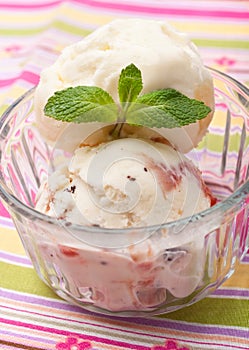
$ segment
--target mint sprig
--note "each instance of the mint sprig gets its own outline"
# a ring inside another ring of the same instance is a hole
[[[54,95],[50,97],[44,109],[45,115],[52,117],[57,120],[68,122],[80,123],[85,122],[115,122],[117,118],[118,108],[113,99],[108,93],[99,87],[91,86],[78,86],[76,87],[71,87],[54,93]]]
[[[143,87],[141,71],[133,64],[131,64],[122,70],[120,76],[118,84],[118,88],[119,98],[121,103],[126,103],[135,102]]]
[[[128,115],[127,116],[127,121],[129,124],[142,125],[152,127],[163,128],[161,127],[173,128],[190,124],[205,117],[211,110],[204,103],[194,99],[191,99],[176,90],[168,88],[168,89],[157,90],[141,96],[137,98],[136,103],[130,106]],[[167,126],[164,125],[166,121]]]
[[[61,121],[78,123],[95,122],[111,123],[117,122],[150,127],[165,128],[170,128],[179,127],[193,123],[206,117],[212,110],[201,101],[189,98],[178,91],[171,88],[156,90],[146,94],[140,95],[143,87],[141,71],[132,63],[121,71],[118,84],[118,92],[120,103],[119,107],[114,101],[108,92],[98,87],[92,86],[82,86],[72,87],[56,92],[49,98],[44,110],[45,115]]]

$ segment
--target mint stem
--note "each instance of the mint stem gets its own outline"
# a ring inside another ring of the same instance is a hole
[[[122,127],[123,129],[124,122],[117,122],[114,127],[110,132],[109,134],[114,138],[119,138],[121,133]]]
[[[110,133],[111,136],[115,138],[119,138],[124,124],[126,121],[126,117],[127,111],[129,107],[129,103],[122,103],[122,105],[120,108],[119,114],[117,119],[117,123],[115,125],[113,129]]]

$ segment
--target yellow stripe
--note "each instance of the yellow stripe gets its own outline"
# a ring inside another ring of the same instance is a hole
[[[225,127],[226,122],[227,118],[227,112],[225,111],[220,110],[216,109],[212,122],[212,126],[215,127]],[[231,124],[232,128],[234,126],[240,127],[242,129],[244,121],[244,119],[242,118],[232,118],[231,120]]]
[[[29,26],[35,25],[36,28],[39,23],[47,23],[51,22],[51,26],[54,23],[50,20],[56,20],[78,22],[81,27],[85,23],[100,25],[108,22],[116,17],[114,16],[106,15],[103,13],[96,14],[96,13],[91,14],[91,13],[83,11],[79,11],[78,9],[74,8],[70,5],[63,4],[63,5],[55,9],[43,12],[33,11],[32,16],[27,12],[21,15],[18,11],[12,13],[8,11],[1,11],[1,23],[2,25],[6,24],[9,28],[15,27],[13,28],[19,27],[23,24],[26,29],[28,23]],[[65,18],[62,17],[65,16]]]
[[[77,21],[82,24],[83,23],[94,26],[99,25],[97,26],[102,25],[107,23],[116,18],[118,17],[114,16],[104,13],[93,13],[85,11],[79,11],[78,9],[74,8],[71,5],[69,6],[65,4],[64,5],[61,9],[61,11],[62,15],[66,17],[68,19],[73,21]],[[63,21],[63,18],[60,19]]]
[[[0,95],[0,116],[5,111],[8,106],[6,104],[6,99],[10,97],[14,100],[13,101],[15,100],[25,93],[26,91],[24,88],[17,85],[13,85],[9,86],[6,92],[1,94]]]
[[[220,23],[216,25],[210,25],[209,23],[197,22],[197,21],[189,23],[188,22],[176,21],[169,20],[168,17],[164,19],[179,30],[185,32],[196,32],[198,27],[198,33],[204,33],[224,35],[226,36],[231,35],[234,37],[234,35],[244,35],[249,34],[249,26],[245,24],[241,24],[237,23],[232,25],[224,23]],[[61,10],[62,14],[73,20],[79,21],[80,24],[83,21],[90,25],[102,25],[118,17],[108,14],[102,13],[101,14],[85,12],[80,12],[76,9],[65,5]],[[122,13],[121,15],[119,17],[122,17]]]
[[[14,229],[2,228],[1,226],[0,231],[0,250],[2,250],[11,253],[25,256],[26,254],[23,247],[20,239],[16,230]]]
[[[223,284],[224,287],[228,287],[241,288],[249,289],[249,281],[248,277],[249,269],[249,265],[247,264],[239,264],[237,268],[235,273]]]
[[[66,19],[74,21],[78,21],[80,26],[84,23],[95,26],[96,25],[102,25],[117,17],[117,16],[108,14],[103,12],[86,12],[82,7],[80,12],[78,7],[72,7],[72,4],[63,4],[63,5],[47,10],[32,11],[32,17],[28,12],[20,14],[18,11],[12,13],[8,11],[1,10],[1,21],[2,25],[6,24],[8,27],[17,26],[15,24],[27,26],[27,22],[30,25],[37,25],[37,23],[49,23],[53,18],[63,20],[60,16],[65,16]],[[199,21],[190,22],[179,20],[171,20],[165,16],[165,20],[166,20],[180,31],[188,33],[196,33],[198,28],[198,34],[207,33],[217,36],[218,32],[220,36],[231,37],[229,36],[243,35],[245,36],[249,34],[249,27],[247,23],[235,23],[231,24],[222,22],[224,23],[211,24],[207,22]],[[121,13],[119,17],[123,17]]]
[[[10,28],[19,28],[23,25],[26,29],[27,23],[32,27],[33,24],[36,28],[39,23],[46,24],[50,22],[53,27],[53,19],[64,21],[60,16],[65,16],[65,21],[65,22],[72,21],[75,25],[81,27],[84,23],[93,27],[103,25],[118,17],[117,16],[103,13],[100,14],[81,11],[65,4],[53,10],[47,11],[44,13],[33,11],[31,16],[25,13],[21,15],[17,12],[13,13],[1,11],[1,21],[2,25],[6,25]],[[197,22],[199,21],[191,22],[173,21],[165,18],[169,23],[180,31],[187,33],[196,33],[198,27],[198,37],[209,32],[209,36],[214,34],[216,37],[218,32],[220,36],[224,36],[225,38],[239,36],[241,35],[246,37],[249,33],[249,26],[246,24],[241,24],[237,23],[233,24],[222,23],[211,25],[209,23]],[[123,17],[121,14],[119,17]]]
[[[4,23],[9,28],[13,28],[20,27],[21,24],[25,27],[35,25],[35,27],[37,27],[39,23],[46,23],[51,22],[52,18],[57,17],[60,12],[59,8],[51,10],[51,9],[42,12],[42,10],[36,11],[32,11],[32,14],[28,12],[24,12],[21,14],[17,11],[14,12],[6,11],[1,10],[0,14],[1,18],[1,23],[2,27],[4,27]]]
[[[249,34],[249,28],[248,24],[245,24],[233,23],[233,25],[225,23],[212,24],[195,21],[190,23],[191,22],[177,21],[169,21],[169,23],[173,25],[175,27],[180,31],[188,33],[198,33],[198,37],[201,33],[207,34],[208,33],[210,38],[211,33],[217,37],[217,35],[222,36],[222,35],[226,38],[232,38],[229,36],[232,36],[233,40],[236,35],[243,35],[245,36]]]

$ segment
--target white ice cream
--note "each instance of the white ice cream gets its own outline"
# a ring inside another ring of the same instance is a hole
[[[190,97],[202,100],[213,108],[213,92],[212,79],[202,63],[196,48],[185,35],[177,33],[166,23],[142,19],[125,19],[115,21],[99,29],[80,42],[65,49],[54,65],[44,71],[35,94],[36,120],[38,127],[46,139],[55,144],[55,159],[51,156],[57,171],[48,174],[48,180],[43,183],[38,194],[36,209],[58,219],[54,226],[50,225],[46,232],[50,239],[44,243],[44,231],[37,233],[39,256],[44,271],[48,271],[46,280],[60,295],[81,305],[96,306],[110,311],[155,310],[166,302],[190,296],[196,289],[201,287],[205,272],[205,247],[202,235],[195,229],[188,228],[187,219],[184,225],[163,227],[162,223],[189,216],[210,207],[212,203],[212,196],[201,178],[201,172],[182,154],[197,144],[205,132],[213,113],[199,122],[180,129],[169,130],[165,129],[154,130],[124,125],[119,139],[110,138],[110,125],[100,130],[100,125],[94,124],[70,125],[45,117],[42,110],[48,99],[55,91],[71,86],[84,85],[95,85],[107,90],[117,102],[118,80],[121,70],[132,62],[142,71],[143,93],[157,89],[172,87]],[[82,224],[81,229],[71,223]],[[62,159],[66,162],[58,167]],[[160,224],[155,230],[153,224]]]
[[[38,195],[36,209],[58,219],[58,226],[48,228],[51,241],[45,242],[42,238],[38,248],[46,271],[50,271],[49,279],[60,295],[61,285],[65,286],[66,298],[82,303],[86,306],[93,305],[110,311],[145,310],[155,309],[165,302],[170,293],[175,298],[183,298],[189,296],[201,283],[204,274],[205,260],[203,236],[197,231],[189,231],[188,224],[181,225],[171,232],[169,228],[164,229],[160,224],[194,214],[210,207],[212,199],[209,191],[201,178],[201,174],[194,164],[168,144],[141,138],[126,137],[90,146],[86,142],[76,149],[72,159],[62,167],[47,177],[48,181],[43,184]],[[140,226],[148,226],[159,223],[159,228],[148,232]],[[72,223],[84,225],[83,231],[73,228]],[[115,228],[107,233],[104,228]],[[122,228],[131,228],[126,231],[118,230]]]
[[[49,215],[72,222],[85,225],[95,225],[111,228],[121,228],[159,224],[185,217],[201,211],[209,207],[211,202],[209,194],[198,169],[185,156],[173,149],[170,145],[145,139],[140,139],[130,137],[104,142],[93,147],[86,145],[82,146],[76,150],[68,166],[64,166],[49,176],[48,181],[41,190],[38,198],[37,209]]]
[[[88,85],[101,87],[110,93],[114,99],[118,102],[118,80],[121,70],[133,62],[142,72],[143,86],[143,93],[162,88],[174,88],[191,98],[195,98],[203,101],[213,109],[213,88],[211,76],[203,64],[196,47],[186,35],[177,32],[165,22],[156,21],[145,19],[120,19],[112,22],[98,29],[81,41],[66,48],[54,64],[42,72],[40,81],[35,94],[35,100],[37,123],[43,135],[50,141],[55,141],[67,127],[66,123],[59,122],[44,116],[43,109],[48,99],[54,92],[71,86]],[[203,120],[188,126],[171,130],[166,129],[157,130],[181,151],[186,152],[198,144],[204,134],[211,119],[212,113]],[[64,147],[75,147],[81,140],[79,125],[75,125],[75,134],[69,141],[69,146],[65,142]],[[82,130],[90,125],[81,125]]]

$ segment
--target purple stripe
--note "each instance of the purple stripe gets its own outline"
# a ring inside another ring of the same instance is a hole
[[[14,255],[1,251],[0,252],[0,258],[8,260],[12,262],[14,262],[18,264],[23,264],[28,266],[32,266],[32,264],[29,258],[27,257],[20,256]]]
[[[249,263],[249,254],[245,255],[245,256],[242,261],[242,263]]]
[[[63,302],[58,296],[58,301],[54,300],[44,299],[43,298],[39,296],[35,297],[31,295],[20,294],[15,292],[3,289],[0,289],[0,296],[6,298],[8,298],[13,300],[20,301],[32,304],[41,305],[59,309],[63,309],[69,311],[82,312],[82,310],[80,307],[68,304],[67,302]],[[56,294],[55,297],[56,299]]]
[[[77,323],[81,325],[84,324],[86,324],[94,327],[99,326],[98,324],[88,321],[83,320],[82,321],[78,320],[77,319]],[[119,331],[119,328],[109,326],[102,322],[101,327],[108,330],[109,331]],[[51,318],[56,320],[68,322],[68,318],[66,316],[62,317],[60,316],[56,316],[50,315]],[[141,332],[130,330],[132,329],[127,330],[123,329],[122,332],[131,334],[140,335],[141,335]],[[43,312],[43,314],[36,312],[30,311],[30,314],[34,315],[39,317],[40,315],[44,316],[45,315]],[[165,338],[164,335],[160,335],[157,334],[153,336],[159,339],[163,339]],[[146,333],[143,330],[143,335],[146,336],[150,336],[150,334]],[[10,307],[5,306],[3,307],[9,310],[14,310]],[[70,321],[76,322],[72,319],[70,317]],[[76,328],[73,326],[71,326],[71,328]]]
[[[218,136],[224,136],[224,127],[215,126],[211,126],[210,129],[211,131],[212,129],[212,133],[219,134]],[[236,133],[241,134],[242,127],[238,126],[234,125],[236,126],[231,126],[230,131],[230,135],[236,134],[238,134]]]
[[[181,323],[165,319],[137,318],[136,319],[130,318],[126,318],[126,320],[131,322],[140,324],[144,324],[148,326],[163,327],[174,330],[185,331],[189,332],[206,334],[232,336],[235,338],[242,338],[249,339],[249,329],[247,330],[240,329],[237,327],[235,329],[230,326],[225,326],[219,327],[208,325],[198,324],[198,325],[187,323]],[[121,319],[123,318],[118,318]]]
[[[241,297],[249,297],[249,289],[238,290],[234,289],[221,289],[223,288],[216,290],[213,294],[213,295],[222,296]]]
[[[211,157],[213,157],[219,159],[221,158],[221,153],[219,151],[215,151],[207,149],[208,148],[204,148],[199,150],[197,149],[195,149],[194,152],[198,154],[197,155],[204,153]],[[234,153],[229,153],[228,155],[228,159],[237,159],[236,153],[232,152]],[[232,172],[234,171],[229,171]],[[188,157],[188,154],[187,155]],[[198,161],[198,158],[197,159]]]
[[[42,338],[33,336],[29,336],[29,335],[23,333],[21,334],[9,331],[4,331],[6,330],[1,329],[1,334],[4,334],[10,336],[12,338],[16,336],[18,336],[22,338],[31,340],[36,341],[37,341],[50,344],[54,344],[54,341],[52,340]]]
[[[197,333],[210,334],[215,334],[228,336],[232,336],[236,338],[242,338],[249,339],[249,330],[245,330],[237,328],[235,329],[230,326],[228,327],[224,326],[220,328],[215,326],[205,325],[198,324],[198,325],[187,323],[182,323],[165,319],[156,318],[130,317],[121,317],[104,315],[100,315],[83,309],[77,306],[71,305],[65,302],[61,301],[53,301],[39,297],[35,297],[28,295],[19,294],[6,290],[1,289],[0,292],[0,296],[12,299],[14,300],[26,302],[32,304],[42,305],[53,308],[59,308],[59,309],[73,312],[81,314],[92,315],[103,318],[128,322],[142,325],[146,325],[150,327],[165,327],[174,330],[184,331]]]
[[[0,217],[0,225],[3,227],[14,229],[15,227],[13,223],[12,219],[4,217]]]
[[[104,344],[112,345],[121,347],[125,349],[142,350],[149,350],[152,348],[150,347],[141,345],[131,344],[127,342],[127,338],[125,341],[103,338],[101,337],[96,334],[91,335],[89,334],[84,334],[81,329],[81,333],[74,331],[74,333],[73,334],[77,336],[81,339],[83,339],[89,341],[94,340],[92,341],[100,342]],[[42,325],[40,325],[24,322],[19,321],[0,318],[0,322],[4,324],[8,324],[27,328],[31,330],[35,329],[46,333],[59,335],[70,336],[72,335],[72,332],[68,330],[59,329],[46,326]],[[70,345],[67,349],[71,349]]]

